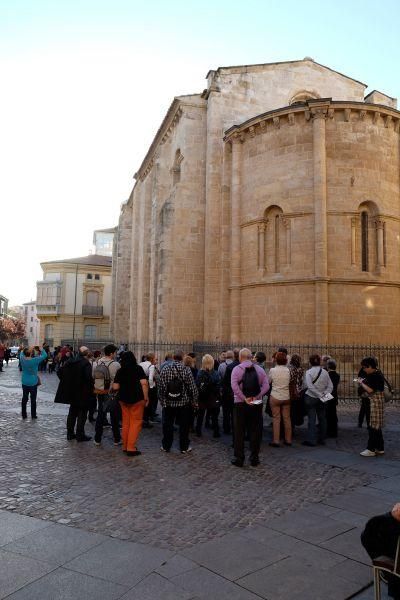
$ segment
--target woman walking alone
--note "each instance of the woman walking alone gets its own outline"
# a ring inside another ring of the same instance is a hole
[[[372,457],[384,454],[384,443],[382,431],[384,423],[384,392],[385,379],[382,373],[378,368],[376,359],[372,357],[367,357],[362,360],[361,365],[366,375],[365,378],[359,378],[358,381],[364,392],[368,393],[370,404],[370,414],[369,435],[367,448],[359,454],[364,457]]]
[[[148,387],[148,382],[145,374],[143,368],[139,366],[133,353],[129,351],[123,353],[121,359],[121,367],[116,373],[113,385],[113,390],[118,392],[118,397],[122,412],[122,447],[124,452],[129,456],[137,456],[141,454],[137,447],[137,442],[142,426],[144,409],[149,404]]]
[[[22,372],[22,387],[23,391],[22,404],[22,418],[27,419],[27,403],[30,395],[31,407],[31,419],[37,419],[36,408],[37,388],[39,383],[38,370],[39,364],[43,361],[47,359],[47,352],[43,349],[39,356],[34,356],[33,349],[25,348],[20,354],[20,365]]]

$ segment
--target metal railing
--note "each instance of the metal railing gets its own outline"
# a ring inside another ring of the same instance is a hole
[[[103,306],[98,306],[82,305],[82,315],[85,316],[89,316],[102,317],[103,315]]]
[[[357,392],[357,384],[353,381],[361,368],[360,363],[365,356],[372,356],[377,359],[379,367],[395,390],[395,399],[400,399],[400,346],[362,345],[332,345],[312,344],[264,343],[260,341],[252,341],[232,343],[199,341],[187,342],[161,341],[163,342],[134,342],[127,344],[128,349],[133,351],[138,361],[148,352],[153,351],[161,363],[164,359],[166,354],[181,349],[184,353],[192,352],[196,354],[197,367],[201,365],[201,359],[204,354],[209,354],[217,359],[222,352],[230,349],[246,347],[254,352],[263,351],[267,357],[267,367],[272,366],[272,355],[280,347],[285,347],[290,355],[299,354],[302,360],[302,364],[305,369],[309,368],[309,358],[311,354],[328,355],[336,361],[337,371],[340,375],[339,398],[342,402],[352,402],[358,399]]]

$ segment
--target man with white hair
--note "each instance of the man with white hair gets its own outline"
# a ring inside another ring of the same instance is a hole
[[[92,437],[86,436],[84,428],[86,420],[94,383],[92,375],[92,367],[88,359],[89,349],[85,346],[79,347],[79,354],[75,357],[71,358],[59,369],[57,373],[60,380],[55,399],[55,403],[64,403],[70,405],[67,421],[67,439],[71,440],[75,439],[79,442],[89,441]]]
[[[234,396],[233,421],[234,425],[234,452],[235,458],[231,461],[234,466],[242,467],[245,459],[244,449],[245,431],[249,431],[250,441],[250,464],[254,467],[259,464],[259,453],[261,444],[263,423],[262,410],[262,399],[269,389],[269,382],[265,372],[258,364],[252,362],[252,352],[246,348],[242,348],[239,353],[240,364],[235,367],[232,372],[231,383]]]

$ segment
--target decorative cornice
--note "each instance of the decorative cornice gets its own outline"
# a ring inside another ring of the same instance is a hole
[[[390,107],[362,102],[342,101],[333,101],[329,98],[323,99],[309,100],[303,103],[276,109],[256,116],[240,124],[230,127],[225,133],[224,141],[231,141],[233,134],[240,134],[245,137],[252,137],[273,130],[278,129],[287,124],[291,126],[295,124],[296,120],[302,118],[307,122],[316,119],[333,119],[340,114],[339,119],[349,123],[356,118],[363,122],[369,114],[372,118],[372,122],[377,126],[393,130],[397,133],[400,131],[400,111]]]
[[[143,161],[138,171],[134,174],[134,178],[143,181],[151,170],[154,165],[155,159],[155,155],[159,146],[165,143],[178,123],[183,113],[184,107],[192,107],[204,110],[206,107],[206,102],[203,104],[192,102],[188,99],[187,101],[179,97],[176,97],[171,104],[169,109],[157,132]]]
[[[229,287],[230,290],[234,289],[238,289],[242,290],[250,288],[261,287],[269,287],[277,285],[281,286],[306,285],[314,285],[317,283],[324,282],[330,285],[344,285],[342,284],[361,286],[370,285],[382,287],[400,288],[400,281],[383,281],[379,278],[371,279],[371,277],[357,279],[330,277],[331,278],[319,277],[289,278],[281,275],[279,277],[275,276],[265,276],[262,280],[256,281],[252,281],[238,285]]]

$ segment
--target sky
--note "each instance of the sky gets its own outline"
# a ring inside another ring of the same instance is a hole
[[[0,0],[0,236],[1,241],[0,292],[14,305],[36,298],[36,281],[42,278],[41,261],[87,255],[92,249],[93,230],[117,225],[121,203],[127,200],[134,184],[133,178],[174,96],[202,92],[208,70],[224,66],[302,59],[306,56],[365,83],[400,100],[400,80],[398,75],[400,7],[398,0],[387,0],[380,10],[376,0],[338,0],[334,3],[263,0],[142,1],[132,0]]]

